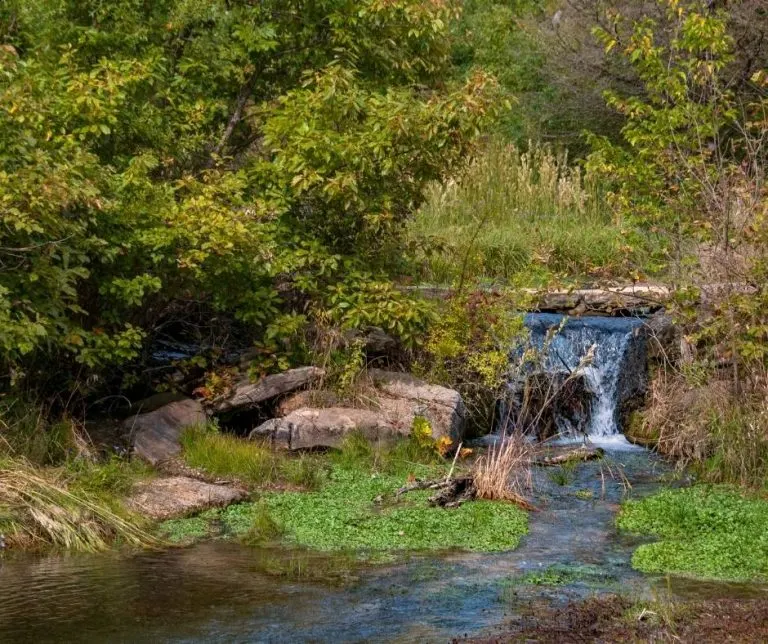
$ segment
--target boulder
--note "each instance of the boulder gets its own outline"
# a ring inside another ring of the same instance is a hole
[[[410,433],[410,426],[405,429],[392,424],[384,413],[371,410],[335,407],[322,409],[299,409],[282,418],[272,419],[262,424],[251,432],[250,438],[260,438],[269,440],[274,447],[293,450],[327,447],[335,448],[340,447],[345,437],[354,432],[358,432],[371,441],[389,439]]]
[[[179,454],[181,449],[180,442],[180,436],[185,428],[207,422],[207,417],[199,402],[189,399],[169,403],[151,412],[129,417],[123,422],[123,426],[130,436],[135,454],[153,464],[163,461]]]
[[[347,408],[340,405],[337,396],[328,391],[300,392],[284,400],[277,409],[283,417],[267,421],[251,432],[251,437],[269,439],[274,446],[289,449],[304,449],[316,447],[338,447],[346,435],[356,430],[372,440],[410,435],[415,417],[424,417],[430,424],[433,438],[437,439],[446,436],[457,442],[463,437],[467,414],[461,395],[452,389],[428,384],[407,374],[371,369],[368,374],[376,388],[367,393],[372,408],[366,409]]]
[[[378,400],[379,407],[391,418],[396,419],[399,424],[410,427],[415,417],[423,417],[428,420],[432,429],[432,436],[436,439],[447,436],[454,440],[462,440],[467,418],[467,411],[459,392],[446,387],[428,384],[408,374],[373,369],[368,372],[376,387],[381,393]]]
[[[240,380],[226,397],[213,401],[211,408],[212,413],[217,414],[245,411],[267,401],[303,388],[325,375],[322,369],[315,367],[303,367],[290,370],[283,373],[264,377],[260,381],[253,383],[246,377]]]
[[[157,520],[162,520],[192,514],[213,507],[222,507],[244,500],[248,494],[245,490],[225,485],[212,484],[188,477],[178,476],[174,477],[154,479],[139,485],[127,502],[128,507],[139,514]]]

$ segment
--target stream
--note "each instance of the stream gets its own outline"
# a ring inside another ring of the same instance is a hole
[[[644,341],[638,319],[583,318],[571,321],[555,315],[539,314],[527,318],[534,342],[548,347],[547,371],[580,372],[593,393],[590,420],[583,433],[569,436],[570,443],[588,439],[605,447],[605,458],[570,467],[534,468],[530,498],[538,510],[530,514],[529,531],[516,551],[490,554],[456,552],[400,555],[386,563],[350,565],[350,557],[264,548],[249,548],[224,539],[160,552],[43,557],[0,555],[0,642],[241,642],[330,641],[444,642],[462,636],[490,633],[507,619],[602,593],[620,593],[638,598],[703,599],[768,597],[766,587],[643,576],[630,567],[631,554],[640,541],[615,530],[615,519],[622,500],[649,495],[670,480],[670,467],[652,452],[630,445],[618,430],[618,405],[642,389],[646,369]],[[586,366],[581,360],[588,352],[593,357]],[[560,330],[552,340],[548,334],[553,327]]]
[[[352,575],[333,575],[347,565],[343,558],[244,547],[233,542],[213,541],[190,547],[150,553],[0,558],[2,605],[0,612],[0,642],[132,642],[425,641],[447,641],[456,636],[481,634],[511,616],[534,609],[541,601],[551,605],[600,593],[626,593],[647,598],[661,592],[682,598],[751,597],[768,595],[766,588],[646,577],[632,570],[629,561],[637,540],[616,532],[613,519],[624,496],[640,497],[654,491],[669,468],[648,451],[608,451],[606,460],[581,464],[565,481],[553,474],[553,468],[537,468],[533,498],[540,511],[530,514],[530,531],[516,551],[496,554],[452,553],[407,556],[393,563],[363,566]],[[555,585],[520,583],[520,576],[546,572],[553,565],[569,573]]]

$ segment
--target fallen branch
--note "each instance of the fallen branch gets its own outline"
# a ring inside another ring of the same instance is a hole
[[[456,508],[464,503],[478,498],[478,493],[473,476],[449,479],[417,480],[402,487],[395,493],[397,497],[412,491],[430,489],[438,492],[428,499],[430,505],[446,508]],[[497,499],[511,502],[528,511],[535,511],[536,507],[518,494],[509,491],[503,498]]]
[[[555,456],[542,458],[534,461],[534,465],[545,466],[555,466],[573,462],[583,462],[600,459],[604,456],[604,450],[600,448],[591,449],[586,447],[582,447],[566,453]]]

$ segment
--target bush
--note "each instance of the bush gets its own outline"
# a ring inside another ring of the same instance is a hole
[[[271,0],[255,3],[163,1],[137,6],[133,0],[9,1],[2,6],[0,58],[0,295],[0,365],[11,377],[0,384],[5,389],[32,382],[37,387],[82,394],[126,374],[106,368],[147,358],[142,351],[161,329],[192,329],[203,319],[219,343],[221,329],[209,322],[215,316],[243,325],[246,337],[266,340],[260,345],[278,354],[287,331],[281,321],[333,316],[346,326],[375,322],[411,341],[423,317],[417,309],[408,325],[409,302],[386,284],[400,253],[404,222],[421,200],[425,183],[438,179],[468,153],[477,132],[493,115],[495,82],[481,71],[470,74],[463,83],[445,84],[453,9],[450,3],[409,0],[348,2],[344,0]]]

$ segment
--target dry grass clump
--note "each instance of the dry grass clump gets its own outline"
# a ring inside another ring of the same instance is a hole
[[[515,433],[506,436],[476,461],[472,474],[478,498],[509,501],[529,510],[534,508],[524,495],[524,491],[532,487],[531,467],[532,463],[532,446],[522,435]]]
[[[676,460],[680,467],[692,466],[705,480],[718,483],[733,483],[748,487],[763,488],[768,482],[768,391],[762,386],[736,393],[731,381],[716,379],[693,385],[680,374],[664,374],[654,379],[651,386],[651,401],[642,418],[643,431],[656,431],[659,452]]]
[[[128,520],[83,494],[76,494],[54,479],[36,473],[29,465],[19,461],[8,460],[0,462],[0,533],[4,534],[7,545],[33,549],[52,547],[84,552],[106,550],[114,541],[137,547],[152,547],[161,545],[156,539]]]

